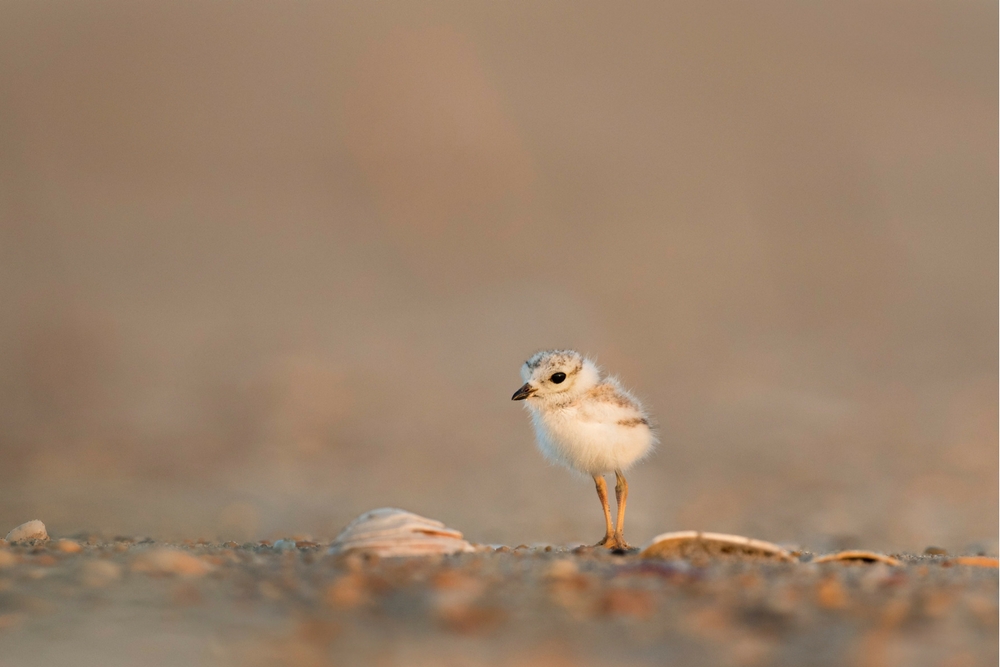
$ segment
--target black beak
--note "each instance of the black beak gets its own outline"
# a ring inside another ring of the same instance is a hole
[[[512,400],[516,401],[525,399],[532,395],[537,389],[533,387],[529,383],[525,383],[523,386],[518,389],[513,396]]]

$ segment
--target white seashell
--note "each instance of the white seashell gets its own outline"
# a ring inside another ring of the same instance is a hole
[[[664,558],[681,558],[721,556],[734,556],[748,558],[771,558],[790,562],[796,560],[789,551],[775,544],[742,536],[696,531],[679,531],[658,535],[639,555],[643,557]]]
[[[383,557],[410,556],[445,554],[474,551],[473,546],[464,540],[461,532],[445,527],[443,523],[395,508],[380,508],[365,513],[354,520],[344,528],[331,545],[328,553],[337,554],[352,551],[362,551],[376,554]]]
[[[12,543],[31,540],[39,540],[44,541],[49,539],[45,526],[40,520],[32,520],[18,526],[11,530],[6,536],[6,541]]]
[[[898,566],[903,565],[901,561],[890,556],[869,551],[855,550],[850,550],[822,556],[815,559],[811,562],[818,564],[833,562],[845,562],[884,563],[891,566]]]

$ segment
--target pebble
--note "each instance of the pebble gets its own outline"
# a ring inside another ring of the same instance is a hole
[[[548,568],[546,575],[551,578],[556,579],[564,579],[573,577],[579,573],[579,568],[574,560],[566,558],[554,561]]]
[[[143,553],[136,557],[132,564],[131,569],[137,572],[142,572],[152,575],[177,575],[189,577],[196,577],[205,575],[213,568],[210,564],[198,557],[177,549],[163,547],[152,549]]]
[[[848,598],[844,588],[836,576],[828,576],[819,582],[816,588],[816,595],[817,603],[822,607],[826,609],[842,609],[848,606]]]
[[[107,560],[95,560],[85,563],[81,569],[80,576],[80,581],[84,586],[92,588],[100,588],[106,586],[120,578],[121,574],[121,566],[114,562]]]
[[[361,572],[351,572],[338,578],[325,589],[324,600],[331,606],[340,608],[349,609],[368,603],[370,599],[366,584],[366,577]]]
[[[74,540],[65,538],[57,541],[55,546],[58,551],[72,554],[81,552],[83,548],[79,543]]]
[[[16,554],[4,549],[0,549],[0,570],[15,565],[19,562],[19,558]]]
[[[13,543],[31,540],[40,540],[44,541],[49,539],[45,526],[40,520],[32,520],[17,526],[8,533],[5,538],[7,542]]]
[[[605,614],[615,616],[630,616],[642,619],[648,619],[655,611],[655,605],[652,594],[648,591],[635,589],[612,588],[605,592],[599,603],[599,610]]]

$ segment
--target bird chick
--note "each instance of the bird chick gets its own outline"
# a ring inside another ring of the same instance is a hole
[[[524,384],[513,396],[511,400],[524,400],[530,413],[538,448],[547,459],[593,477],[606,520],[606,535],[597,545],[615,549],[630,549],[623,536],[623,527],[628,488],[623,472],[649,454],[657,442],[648,415],[638,400],[622,387],[616,378],[604,376],[594,362],[571,350],[551,350],[536,353],[522,365],[521,374]],[[604,474],[611,472],[616,474],[617,523],[612,523]]]

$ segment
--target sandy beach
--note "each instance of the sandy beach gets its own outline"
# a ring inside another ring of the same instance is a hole
[[[648,559],[585,547],[480,547],[476,553],[415,558],[380,558],[356,554],[328,556],[326,545],[314,542],[161,544],[154,541],[79,535],[72,539],[0,547],[0,665],[263,665],[477,665],[543,666],[602,665],[855,665],[867,667],[992,665],[997,663],[998,577],[995,558],[897,555],[899,567],[878,563],[814,563],[815,555],[801,552],[791,563],[725,558],[677,560]]]

